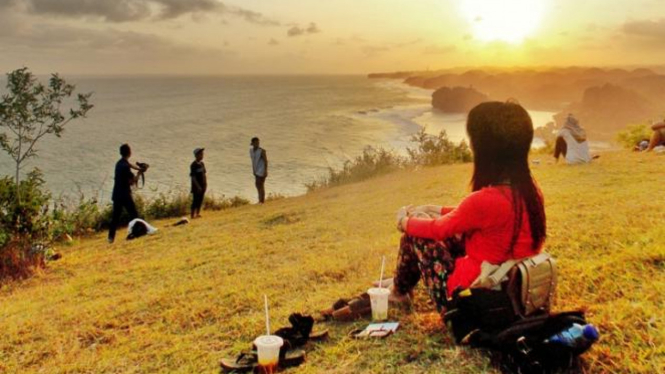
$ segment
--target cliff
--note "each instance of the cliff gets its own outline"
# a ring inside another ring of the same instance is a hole
[[[437,109],[447,113],[466,113],[479,104],[488,100],[488,96],[472,88],[458,87],[448,88],[450,87],[442,87],[435,91],[432,96],[432,106]]]

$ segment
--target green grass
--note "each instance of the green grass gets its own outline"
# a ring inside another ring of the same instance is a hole
[[[431,203],[454,204],[467,194],[471,165],[465,164],[398,172],[359,183],[321,190],[304,196],[273,201],[263,206],[248,206],[209,214],[185,227],[165,227],[170,221],[156,222],[162,231],[155,237],[107,246],[103,234],[62,249],[63,259],[50,265],[49,269],[27,281],[3,286],[0,296],[0,373],[153,373],[216,373],[219,359],[243,351],[264,328],[262,294],[267,293],[272,307],[272,325],[285,326],[288,313],[296,311],[315,313],[338,298],[363,291],[378,274],[382,254],[394,265],[399,235],[394,228],[394,213],[401,205]],[[664,156],[607,152],[592,165],[572,167],[542,163],[533,169],[546,197],[549,231],[546,248],[557,257],[560,271],[556,310],[586,308],[588,319],[599,326],[603,338],[585,357],[585,373],[656,373],[664,368],[665,227]],[[397,334],[382,341],[356,341],[346,337],[347,332],[367,322],[351,324],[330,323],[331,340],[309,348],[307,363],[289,373],[354,373],[399,372],[494,373],[482,352],[456,347],[419,287],[413,313],[390,311],[402,324]]]

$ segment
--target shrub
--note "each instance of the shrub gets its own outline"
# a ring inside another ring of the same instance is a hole
[[[449,140],[445,130],[441,131],[438,135],[431,135],[426,133],[426,129],[424,127],[417,133],[411,136],[411,142],[416,143],[416,148],[406,148],[411,164],[416,165],[430,166],[457,163],[468,162],[472,160],[471,152],[465,141],[456,144]]]
[[[42,190],[44,183],[41,172],[35,168],[17,187],[15,180],[7,176],[0,179],[0,246],[6,244],[14,237],[28,237],[43,240],[48,239],[48,219],[47,214],[50,195]]]
[[[51,238],[48,204],[51,196],[43,190],[44,181],[39,170],[33,170],[18,186],[13,178],[7,177],[0,178],[0,279],[9,277],[14,278],[20,278],[28,276],[37,268],[43,266],[44,260],[44,250]]]
[[[318,180],[304,184],[309,192],[325,187],[357,182],[396,170],[412,166],[431,166],[456,163],[469,162],[472,158],[471,152],[465,141],[456,144],[448,139],[446,132],[442,131],[437,135],[427,134],[424,128],[412,136],[410,140],[416,144],[415,149],[407,148],[408,157],[399,156],[392,151],[381,148],[366,147],[362,154],[351,160],[347,160],[340,169],[329,168],[328,175]]]
[[[405,166],[405,160],[391,151],[380,148],[374,148],[368,145],[360,155],[351,160],[345,161],[341,169],[337,169],[329,168],[327,176],[317,181],[306,183],[307,190],[312,191],[323,187],[332,186],[356,182],[396,170]]]
[[[147,199],[138,194],[134,194],[134,201],[140,216],[147,220],[163,219],[168,218],[175,218],[189,215],[191,207],[191,195],[183,191],[173,191],[166,193],[161,193],[155,197]],[[206,194],[203,204],[203,210],[218,211],[250,204],[249,200],[236,196],[228,198],[223,195],[219,197],[212,194]],[[104,208],[93,226],[94,230],[107,229],[111,221],[113,208],[111,203]],[[124,210],[120,220],[120,225],[127,225],[129,222],[129,217]]]
[[[79,236],[90,234],[101,229],[103,225],[101,218],[104,212],[98,203],[96,199],[89,199],[80,193],[78,199],[72,202],[68,202],[62,199],[54,204],[53,212],[51,216],[52,226],[51,230],[53,239],[58,240],[64,238],[68,235]]]
[[[650,139],[652,131],[646,124],[634,124],[627,126],[627,128],[617,133],[616,139],[624,148],[628,149],[632,149],[641,141]]]
[[[15,279],[19,279],[26,278],[32,274],[35,270],[43,267],[45,263],[45,253],[43,250],[44,246],[34,246],[27,237],[17,237],[4,244],[0,249],[0,281],[8,278]]]

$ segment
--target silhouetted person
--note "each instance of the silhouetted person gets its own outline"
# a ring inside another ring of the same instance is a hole
[[[260,145],[260,141],[258,137],[253,137],[251,141],[250,157],[252,162],[253,172],[255,179],[255,183],[257,190],[259,203],[262,204],[265,202],[265,181],[268,175],[268,162],[265,150],[258,145]]]
[[[205,164],[203,163],[204,153],[204,148],[197,148],[193,151],[195,158],[190,167],[191,187],[192,198],[191,215],[192,219],[201,217],[200,212],[203,204],[205,193],[207,189],[207,180]]]
[[[565,158],[567,164],[578,164],[591,162],[592,158],[589,151],[589,147],[585,131],[579,124],[578,120],[574,118],[572,114],[569,114],[564,125],[557,134],[554,153],[555,160],[557,161],[561,155]]]
[[[127,211],[130,221],[138,217],[138,213],[132,195],[132,186],[136,184],[139,178],[144,173],[143,169],[131,163],[129,159],[131,156],[131,147],[127,144],[123,144],[120,148],[121,159],[116,163],[115,170],[114,184],[112,196],[113,206],[113,211],[112,220],[109,229],[108,242],[112,244],[115,239],[116,231],[123,209]],[[132,169],[137,170],[138,174],[136,176],[132,173]]]

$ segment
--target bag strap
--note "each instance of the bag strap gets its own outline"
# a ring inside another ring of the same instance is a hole
[[[509,260],[498,266],[489,266],[488,273],[479,275],[479,277],[471,284],[470,288],[485,288],[492,289],[500,285],[502,280],[509,272],[520,260]],[[483,262],[483,267],[490,263]]]
[[[501,264],[499,268],[488,277],[489,281],[492,283],[492,287],[500,284],[502,279],[507,275],[514,265],[521,261],[517,260],[512,259],[514,260],[509,260]]]
[[[527,262],[531,262],[534,266],[546,261],[552,257],[546,252],[542,252],[537,255],[520,259],[512,259],[504,262],[489,274],[485,277],[479,276],[479,278],[475,280],[471,286],[471,288],[489,288],[491,289],[501,284],[502,280],[506,277],[512,268],[519,263]]]

